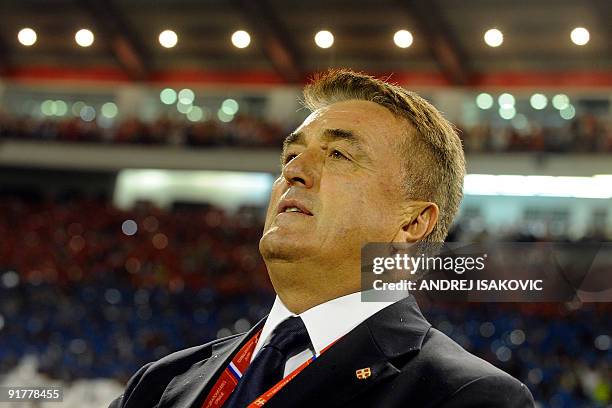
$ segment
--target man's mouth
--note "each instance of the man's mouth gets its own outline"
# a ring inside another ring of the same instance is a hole
[[[286,213],[297,213],[309,216],[313,215],[309,209],[305,205],[299,201],[295,199],[283,199],[279,204],[277,214]]]
[[[304,213],[298,208],[296,207],[289,207],[284,210],[285,213],[292,212]]]

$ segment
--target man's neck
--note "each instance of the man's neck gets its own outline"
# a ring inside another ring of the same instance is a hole
[[[311,308],[328,301],[360,290],[360,282],[359,267],[337,268],[326,268],[316,265],[310,265],[303,263],[275,262],[266,262],[270,278],[276,292],[287,308],[295,314],[299,314]]]

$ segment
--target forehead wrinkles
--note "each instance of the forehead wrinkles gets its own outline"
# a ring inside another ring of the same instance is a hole
[[[347,103],[358,104],[364,103],[369,105],[345,106],[337,106],[344,103],[340,103],[320,108],[309,115],[294,133],[302,133],[306,136],[311,137],[316,135],[318,139],[323,135],[324,131],[330,129],[339,129],[349,131],[355,134],[361,148],[372,157],[383,151],[397,151],[397,138],[402,137],[403,130],[395,116],[385,108],[368,101],[351,101]]]

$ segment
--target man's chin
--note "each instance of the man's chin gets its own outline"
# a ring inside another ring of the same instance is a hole
[[[268,231],[261,239],[259,243],[259,250],[264,260],[269,261],[295,261],[304,257],[307,253],[309,248],[304,242],[304,237],[293,233],[291,237],[287,234],[280,234],[278,232]]]

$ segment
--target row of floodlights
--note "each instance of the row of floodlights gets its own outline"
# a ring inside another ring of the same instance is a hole
[[[564,94],[556,94],[551,98],[551,103],[554,108],[559,111],[559,115],[566,120],[570,120],[574,118],[576,113],[575,108],[570,102],[570,98]],[[502,93],[497,99],[499,107],[499,115],[504,119],[510,120],[516,116],[516,110],[515,105],[516,101],[514,95],[507,93]],[[529,101],[532,108],[536,110],[544,110],[548,105],[548,97],[541,93],[535,93],[530,96]],[[491,109],[495,101],[494,97],[488,93],[481,93],[476,96],[475,102],[478,108],[485,110]]]
[[[40,112],[45,116],[56,116],[61,117],[66,115],[70,111],[74,116],[79,117],[84,121],[91,122],[96,119],[97,113],[95,108],[81,101],[78,101],[69,106],[68,103],[62,100],[44,100],[40,106]],[[118,108],[116,104],[112,102],[106,102],[100,108],[100,112],[105,119],[114,119],[118,114]]]
[[[548,97],[541,93],[533,93],[529,99],[532,109],[541,110],[548,106]],[[479,93],[476,98],[476,103],[478,107],[485,110],[491,108],[494,103],[494,99],[492,95],[487,93]],[[553,107],[558,110],[562,110],[571,104],[568,96],[564,94],[557,94],[552,97],[551,103]],[[499,106],[504,107],[515,106],[515,98],[512,94],[506,93],[502,93],[497,99]]]
[[[162,103],[166,105],[172,105],[176,104],[177,111],[185,115],[191,121],[195,122],[208,119],[209,114],[208,109],[199,107],[194,105],[195,95],[194,91],[187,88],[179,90],[178,92],[171,88],[166,88],[161,90],[159,96]],[[228,123],[232,121],[239,110],[239,104],[235,99],[228,98],[223,101],[217,112],[217,118],[222,122]]]
[[[40,112],[43,116],[50,117],[55,116],[62,117],[71,112],[76,117],[80,117],[83,121],[90,122],[94,121],[100,112],[104,120],[112,120],[118,115],[119,111],[117,105],[112,102],[108,102],[101,105],[98,113],[93,106],[88,105],[81,101],[77,101],[70,106],[66,101],[60,100],[44,100],[40,106]],[[186,118],[192,122],[196,122],[208,120],[210,116],[210,109],[194,105],[195,94],[189,89],[183,89],[177,93],[174,89],[167,88],[161,91],[160,96],[161,101],[166,105],[176,105],[177,111],[185,115]],[[239,104],[235,99],[228,98],[223,101],[217,112],[217,118],[222,122],[228,123],[232,121],[239,110]]]
[[[499,47],[504,42],[504,35],[498,28],[491,28],[486,31],[483,36],[484,42],[491,47]],[[393,40],[396,46],[400,48],[407,48],[411,46],[414,39],[412,34],[409,30],[402,29],[394,33]],[[314,41],[317,46],[321,48],[330,48],[334,43],[334,36],[329,30],[320,30],[314,36]],[[176,46],[178,42],[178,36],[175,31],[168,29],[161,32],[158,37],[159,44],[166,48],[172,48]],[[581,46],[587,44],[590,38],[590,33],[585,27],[576,27],[570,33],[570,38],[573,43]],[[241,30],[237,30],[231,36],[231,41],[234,46],[238,48],[245,48],[249,46],[251,42],[251,36],[247,31]],[[82,47],[88,47],[92,45],[95,38],[93,32],[88,29],[84,28],[79,30],[75,34],[75,42]],[[17,37],[19,42],[25,46],[31,46],[35,44],[37,40],[37,34],[35,30],[31,28],[23,28],[18,33]]]
[[[502,31],[496,28],[492,28],[487,30],[484,34],[483,38],[485,43],[491,47],[498,47],[502,45],[504,41],[504,35]],[[586,45],[590,39],[590,32],[586,28],[582,27],[576,27],[570,31],[570,39],[575,45],[582,46]]]

